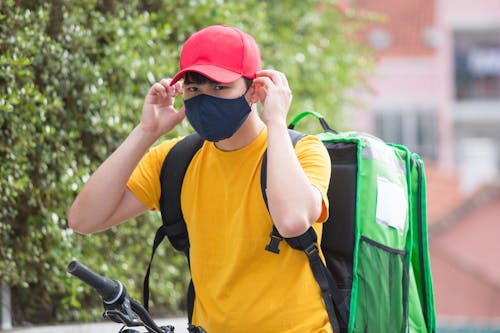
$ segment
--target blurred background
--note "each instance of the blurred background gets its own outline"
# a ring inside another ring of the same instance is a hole
[[[403,1],[381,0],[354,0],[345,3],[358,9],[380,13],[384,17],[378,22],[369,23],[361,33],[362,39],[376,54],[377,62],[375,73],[369,79],[371,89],[362,95],[365,104],[350,115],[349,125],[375,134],[389,142],[402,143],[421,155],[426,161],[430,250],[438,324],[442,332],[454,331],[473,332],[500,331],[500,244],[497,239],[500,229],[500,7],[499,0],[411,0]]]
[[[150,85],[177,72],[179,51],[185,38],[206,25],[222,23],[237,26],[253,35],[261,47],[264,68],[275,68],[286,73],[294,95],[291,115],[310,109],[323,113],[335,129],[370,132],[389,142],[404,144],[426,160],[429,238],[439,332],[500,332],[500,242],[496,239],[500,232],[500,0],[405,0],[298,1],[114,0],[1,0],[0,5],[0,183],[0,330],[16,326],[95,320],[100,317],[101,305],[94,293],[64,273],[71,258],[77,258],[104,275],[122,280],[134,298],[141,299],[142,282],[154,233],[161,222],[157,213],[150,213],[109,231],[91,236],[77,235],[67,228],[66,212],[79,189],[97,166],[117,147],[139,120],[143,99]],[[151,276],[152,308],[161,316],[182,316],[187,278],[185,259],[164,243],[159,250]],[[192,131],[186,121],[167,137],[182,135]],[[305,128],[313,132],[320,128]]]

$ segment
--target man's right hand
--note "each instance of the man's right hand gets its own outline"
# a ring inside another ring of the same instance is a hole
[[[178,82],[171,86],[170,85],[171,79],[164,79],[152,85],[146,96],[142,112],[141,121],[139,126],[144,132],[152,135],[157,139],[162,135],[169,132],[183,120],[185,116],[185,111],[183,106],[180,110],[176,110],[174,106],[175,98],[178,94],[183,94],[183,87],[181,82]]]
[[[105,230],[146,211],[148,207],[144,206],[126,186],[128,179],[144,154],[160,136],[170,131],[184,119],[185,115],[184,108],[178,111],[174,107],[175,96],[183,93],[182,82],[170,87],[170,80],[166,79],[153,85],[146,96],[140,124],[136,127],[125,140],[101,165],[88,180],[74,201],[69,211],[68,218],[69,226],[78,233],[91,233]]]

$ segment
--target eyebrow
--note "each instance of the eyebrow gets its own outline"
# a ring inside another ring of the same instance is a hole
[[[195,73],[195,75],[187,73],[184,78],[184,84],[203,84],[207,83],[211,84],[216,83],[216,84],[219,83],[215,81],[208,78],[204,76],[199,74],[197,76]]]
[[[209,80],[207,81],[202,82],[191,80],[184,80],[184,85],[189,85],[193,84],[200,85],[228,85],[230,84],[218,82]]]

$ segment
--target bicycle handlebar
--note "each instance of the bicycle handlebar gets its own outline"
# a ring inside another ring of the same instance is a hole
[[[94,288],[103,299],[105,310],[104,315],[113,321],[123,323],[128,326],[144,326],[150,332],[161,333],[174,332],[173,326],[160,327],[156,324],[149,314],[147,310],[136,301],[129,297],[123,285],[120,281],[110,279],[98,274],[80,262],[73,260],[69,264],[67,269],[69,273],[75,276]],[[137,318],[137,315],[140,319],[140,322]]]
[[[94,288],[99,294],[103,299],[104,303],[109,304],[113,304],[115,303],[125,296],[126,292],[122,284],[118,281],[112,280],[96,273],[92,270],[83,264],[73,259],[68,266],[68,272],[73,275],[77,277]]]

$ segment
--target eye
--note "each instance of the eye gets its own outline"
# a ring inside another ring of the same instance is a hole
[[[198,88],[195,86],[190,86],[186,87],[186,90],[189,92],[194,92],[198,91]]]
[[[222,90],[228,87],[225,86],[223,85],[216,85],[214,88],[214,90]]]

